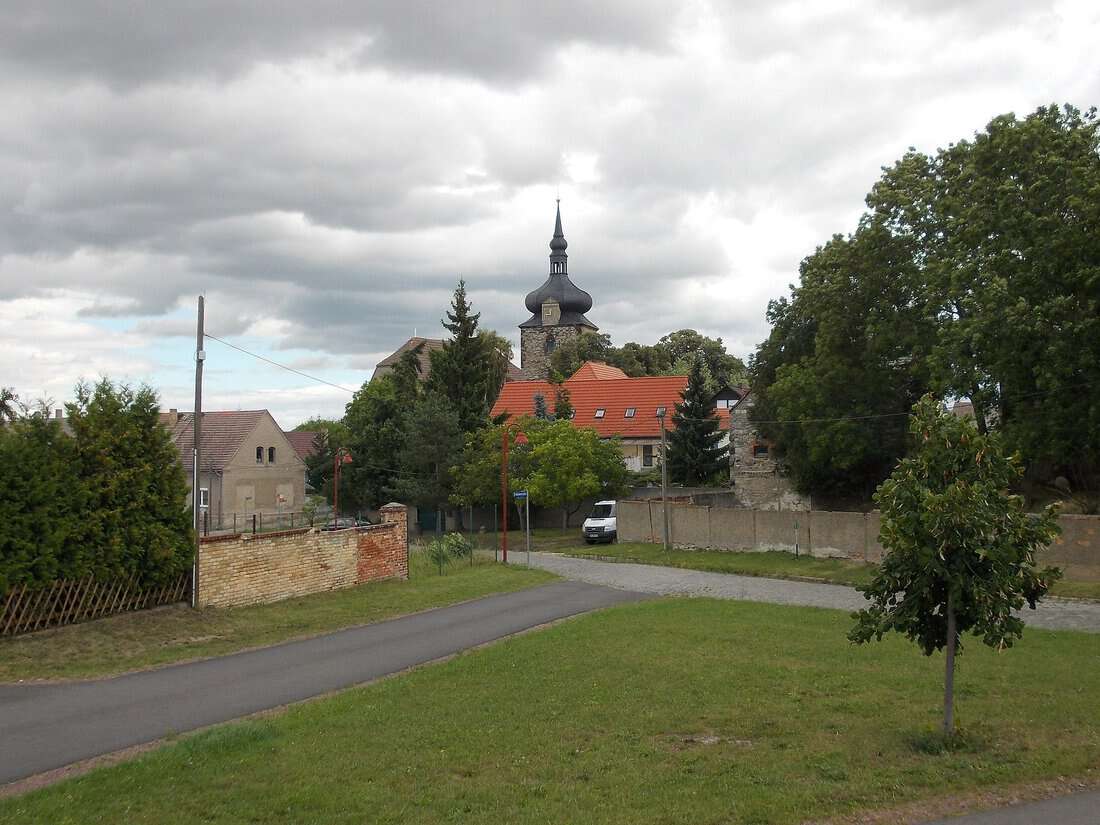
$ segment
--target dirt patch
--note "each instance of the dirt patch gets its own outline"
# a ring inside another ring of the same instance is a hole
[[[1089,771],[1083,776],[1072,778],[1061,777],[1047,781],[978,790],[960,794],[912,802],[889,808],[867,810],[823,820],[806,820],[802,825],[917,825],[935,820],[1067,795],[1100,788],[1100,775],[1095,771]]]
[[[751,748],[753,744],[751,740],[726,737],[722,737],[710,732],[692,733],[694,734],[679,733],[667,734],[657,737],[660,744],[664,747],[674,752],[679,752],[699,747],[713,746],[725,743],[736,747]]]

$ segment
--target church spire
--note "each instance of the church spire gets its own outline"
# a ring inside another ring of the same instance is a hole
[[[567,255],[565,251],[568,245],[562,230],[560,210],[560,198],[558,198],[554,234],[550,244],[550,275],[567,273]]]

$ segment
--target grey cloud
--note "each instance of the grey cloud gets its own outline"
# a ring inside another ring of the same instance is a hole
[[[184,79],[199,76],[230,77],[258,63],[322,57],[335,50],[353,54],[356,62],[431,73],[454,73],[510,84],[529,78],[546,65],[555,47],[572,42],[586,42],[616,47],[659,48],[667,35],[668,15],[665,5],[654,0],[618,0],[596,3],[578,1],[534,4],[517,0],[489,3],[472,0],[376,0],[369,2],[274,0],[177,0],[154,3],[127,3],[105,0],[72,3],[67,0],[34,0],[6,4],[0,15],[0,52],[8,63],[21,69],[101,80],[120,87],[132,87],[162,79]]]

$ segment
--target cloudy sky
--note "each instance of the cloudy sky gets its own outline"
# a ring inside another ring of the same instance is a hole
[[[518,341],[524,295],[545,279],[555,197],[560,193],[572,278],[595,297],[589,317],[617,342],[651,342],[669,330],[690,327],[721,338],[745,357],[766,334],[765,305],[796,279],[799,261],[833,233],[852,231],[871,183],[911,145],[927,151],[970,134],[1001,112],[1024,114],[1045,103],[1100,104],[1100,7],[1094,2],[899,0],[892,2],[673,2],[669,0],[510,2],[161,0],[157,2],[14,0],[0,6],[0,380],[26,398],[70,399],[75,381],[103,375],[156,386],[165,406],[191,408],[196,295],[206,294],[208,332],[343,387],[359,387],[377,361],[413,334],[440,336],[439,318],[459,277],[464,278],[483,323]],[[314,414],[339,416],[349,395],[208,343],[206,409],[270,408],[287,428]]]

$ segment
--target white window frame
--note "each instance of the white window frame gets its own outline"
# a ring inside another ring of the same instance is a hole
[[[199,487],[199,509],[209,509],[209,488],[203,487]]]
[[[594,414],[594,418],[599,419],[605,418],[606,408],[597,408]]]

